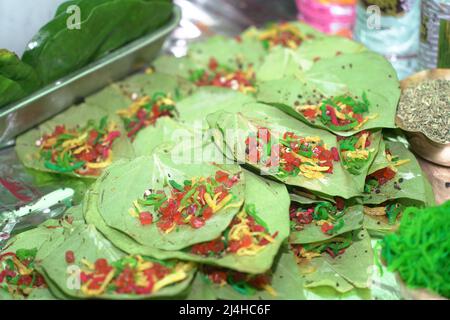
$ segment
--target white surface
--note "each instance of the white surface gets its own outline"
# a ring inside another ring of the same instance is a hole
[[[36,32],[52,18],[56,10],[57,6],[66,0],[0,0],[0,48],[5,48],[16,53],[21,56],[27,44]]]

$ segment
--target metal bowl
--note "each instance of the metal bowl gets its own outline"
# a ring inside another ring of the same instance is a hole
[[[410,144],[412,151],[423,158],[434,163],[444,166],[450,167],[450,143],[440,143],[433,140],[420,131],[414,131],[408,130],[397,115],[395,120],[398,127],[403,130]],[[406,88],[414,87],[425,81],[439,79],[450,80],[450,69],[433,69],[429,70],[425,70],[417,73],[400,81],[400,85],[403,92]]]

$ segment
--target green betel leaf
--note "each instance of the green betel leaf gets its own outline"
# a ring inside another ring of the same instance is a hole
[[[350,291],[354,288],[367,288],[370,281],[371,268],[373,265],[373,253],[369,235],[366,230],[361,230],[350,233],[351,243],[343,253],[332,258],[329,253],[325,252],[320,255],[309,260],[305,258],[300,258],[298,265],[306,288],[331,287],[338,292],[342,293]]]
[[[364,206],[364,228],[367,229],[370,234],[374,236],[378,236],[394,231],[398,228],[400,219],[401,219],[404,209],[408,206],[417,206],[419,207],[424,206],[419,202],[406,199],[399,199],[397,200],[388,201],[382,204],[370,205]]]
[[[160,26],[170,17],[172,10],[172,4],[164,2],[133,0],[117,0],[113,1],[105,1],[92,3],[92,1],[81,1],[77,3],[82,16],[79,29],[69,29],[66,24],[69,13],[59,15],[42,28],[29,44],[29,48],[23,56],[24,61],[33,66],[44,83],[48,83],[68,74],[84,66],[105,54],[142,35]],[[130,12],[134,12],[133,19],[130,19]],[[65,59],[59,59],[62,55]],[[149,16],[154,17],[149,20]]]
[[[394,177],[381,186],[369,187],[363,195],[363,204],[379,204],[392,199],[409,199],[424,203],[424,204],[433,201],[429,191],[428,182],[425,177],[415,156],[400,142],[395,142],[385,141],[386,148],[394,159],[389,163],[389,167],[393,167],[397,171]],[[407,162],[396,166],[396,162],[400,161],[405,160]],[[370,177],[365,184],[369,183]]]
[[[353,136],[343,137],[338,138],[338,143],[340,155],[340,158],[343,163],[344,168],[350,173],[354,175],[359,175],[366,176],[371,168],[379,152],[384,153],[384,148],[380,151],[380,146],[382,139],[382,135],[381,130],[378,131],[372,131],[362,132]]]
[[[186,143],[186,139],[190,139],[195,134],[191,128],[182,125],[178,122],[168,117],[160,118],[154,126],[150,126],[140,131],[133,143],[133,147],[137,156],[151,155],[160,145],[167,145],[173,146],[179,143]]]
[[[309,68],[310,62],[301,58],[294,50],[288,48],[278,47],[274,47],[271,51],[265,58],[263,64],[256,70],[256,75],[258,82],[263,83],[266,81],[282,80],[290,76],[301,78],[303,75],[303,70]],[[264,92],[260,92],[260,95],[264,96]]]
[[[325,37],[326,35],[318,31],[309,25],[295,21],[290,22],[280,23],[271,23],[261,29],[251,27],[243,32],[240,38],[241,38],[243,42],[257,42],[267,51],[277,50],[280,47],[284,47],[301,50],[304,45],[311,41]],[[290,39],[286,42],[286,36]]]
[[[265,58],[263,63],[256,73],[257,80],[261,82],[275,80],[281,80],[289,76],[294,76],[300,79],[304,79],[304,72],[312,68],[314,63],[322,59],[333,58],[333,57],[349,53],[355,53],[365,51],[365,47],[360,44],[345,38],[336,36],[334,37],[325,37],[312,40],[304,41],[300,47],[296,49],[286,48],[279,46],[272,48],[270,52]]]
[[[305,295],[304,284],[293,254],[286,249],[282,248],[268,275],[270,280],[269,285],[272,290],[258,289],[254,288],[250,285],[244,286],[241,284],[229,283],[222,285],[214,283],[208,278],[206,274],[199,271],[190,289],[187,299],[192,300],[204,299],[239,300],[305,300]],[[226,272],[228,269],[218,269]]]
[[[298,190],[300,189],[291,188],[290,192],[290,196],[291,202],[303,204],[312,204],[325,200],[329,202],[334,203],[336,202],[334,197],[326,196],[325,196],[321,194],[309,192],[308,193]]]
[[[178,76],[172,76],[165,74],[153,72],[154,73],[144,73],[133,75],[118,83],[121,88],[130,95],[136,93],[140,96],[152,96],[159,93],[165,93],[171,96],[177,102],[185,98],[193,93],[196,87],[186,80]]]
[[[256,136],[257,131],[262,128],[267,128],[274,140],[273,145],[277,146],[276,137],[280,142],[280,150],[284,148],[283,137],[287,132],[292,132],[298,136],[316,141],[328,150],[326,153],[331,161],[333,147],[337,149],[337,142],[335,136],[325,131],[307,126],[277,109],[263,104],[246,104],[241,112],[233,113],[220,111],[207,117],[211,127],[215,129],[214,138],[220,149],[224,143],[228,149],[222,152],[231,152],[239,162],[244,162],[249,166],[274,178],[288,185],[301,187],[328,195],[339,196],[347,199],[359,195],[364,186],[364,175],[353,175],[343,168],[340,161],[332,161],[333,166],[332,173],[310,174],[301,174],[298,165],[286,174],[282,161],[280,166],[273,166],[250,158],[250,150],[245,142],[249,136]],[[266,152],[271,154],[275,162],[278,158],[275,151],[270,152],[267,146]],[[312,157],[312,149],[302,154]],[[300,160],[304,162],[309,163],[305,160]],[[306,167],[301,167],[306,170]]]
[[[173,5],[167,1],[152,1],[144,0],[136,3],[136,6],[130,8],[128,12],[133,12],[132,17],[128,14],[122,15],[121,19],[115,21],[117,26],[121,26],[113,29],[106,39],[96,51],[93,59],[96,60],[104,56],[114,50],[121,47],[129,42],[157,29],[165,23],[172,15]],[[122,6],[127,4],[126,2],[122,2]]]
[[[40,85],[40,81],[38,78],[34,69],[19,59],[14,53],[4,49],[0,49],[0,107],[16,101],[24,97],[38,89]]]
[[[342,136],[348,136],[365,129],[384,128],[395,128],[394,119],[400,92],[397,77],[392,67],[383,57],[371,52],[359,53],[342,55],[317,61],[314,65],[299,78],[291,75],[285,79],[279,80],[267,81],[260,84],[258,90],[258,100],[272,104],[300,120],[314,126],[325,129]],[[347,119],[352,122],[347,125],[343,125],[339,117],[334,121],[329,113],[325,114],[325,107],[329,106],[338,110],[344,106],[351,107],[355,114],[359,114],[359,120],[354,117]]]
[[[287,237],[289,233],[288,208],[289,208],[289,196],[284,185],[262,178],[248,171],[244,171],[245,181],[245,203],[246,207],[252,207],[254,212],[250,214],[260,226],[266,227],[266,234],[271,235],[275,237],[273,242],[263,246],[261,250],[256,252],[242,253],[226,253],[217,257],[202,257],[197,255],[196,259],[191,253],[189,258],[202,263],[206,263],[229,268],[243,272],[256,273],[262,273],[270,269],[274,259],[282,243]],[[250,211],[246,210],[247,214]]]
[[[136,97],[136,99],[147,96],[152,97],[156,94],[162,93],[169,96],[176,101],[184,98],[193,92],[194,86],[182,78],[160,73],[147,74],[143,73],[131,76],[122,81],[112,84],[99,92],[86,98],[86,103],[114,113],[121,109],[129,107],[133,102],[132,98]]]
[[[233,156],[225,155],[222,152],[211,139],[211,133],[201,130],[201,126],[191,125],[188,122],[182,123],[166,117],[159,120],[154,127],[148,127],[140,131],[133,144],[137,156],[150,155],[157,153],[169,154],[174,161],[188,163],[209,163],[234,164]]]
[[[169,155],[157,154],[150,157],[140,157],[130,161],[123,161],[114,166],[100,178],[101,184],[99,188],[100,198],[98,204],[98,209],[106,223],[111,227],[120,230],[145,246],[166,250],[178,250],[197,243],[212,240],[218,237],[239,211],[244,199],[244,178],[238,165],[221,166],[201,163],[174,163]],[[171,227],[177,227],[164,233],[157,221],[158,209],[143,206],[154,216],[155,222],[148,225],[142,225],[139,218],[131,215],[130,211],[137,200],[142,198],[145,190],[163,190],[168,198],[172,189],[183,184],[183,181],[202,177],[207,178],[214,175],[221,170],[233,176],[240,176],[239,180],[230,190],[233,199],[227,201],[226,206],[216,212],[200,227],[194,228],[188,224],[175,225],[171,223]]]
[[[1,107],[8,104],[18,100],[25,96],[26,95],[25,91],[21,88],[20,84],[12,80],[1,75],[0,76],[0,107]]]
[[[18,137],[16,144],[16,151],[19,158],[26,167],[40,171],[50,172],[77,177],[96,178],[101,170],[109,163],[109,160],[114,161],[121,158],[129,158],[134,156],[134,152],[130,143],[127,138],[120,119],[113,115],[109,115],[104,111],[86,104],[78,106],[74,106],[62,113],[42,124],[38,128],[33,129]],[[88,162],[76,156],[78,154],[74,146],[83,146],[92,142],[97,147],[100,138],[94,139],[90,142],[90,131],[95,128],[105,145],[107,140],[113,139],[109,149],[108,158],[103,156],[102,159],[106,164],[94,169],[98,171],[86,171],[86,173],[77,170],[85,170]],[[48,137],[57,131],[58,126],[64,126],[65,130],[70,132],[80,130],[79,137],[71,134],[56,134],[55,143],[45,150],[41,147]],[[79,138],[78,142],[67,147],[72,152],[60,152],[67,140]],[[52,158],[51,150],[55,150],[55,154]]]
[[[387,167],[390,164],[386,157],[385,151],[386,147],[384,139],[380,139],[380,142],[379,149],[372,163],[369,168],[368,172],[367,173],[368,175],[374,172]]]
[[[324,37],[318,38],[309,41],[305,41],[300,48],[295,51],[301,59],[309,62],[309,66],[304,69],[310,69],[315,62],[326,59],[348,54],[357,53],[363,52],[367,50],[362,44],[340,36],[328,36]]]
[[[178,118],[179,112],[176,104],[185,97],[192,93],[194,86],[182,78],[158,73],[151,74],[137,74],[121,82],[115,83],[104,89],[98,93],[86,99],[87,103],[95,106],[109,113],[113,113],[120,117],[127,132],[127,135],[132,142],[140,132],[146,128],[154,126],[163,118]]]
[[[15,236],[11,239],[7,243],[4,248],[4,252],[16,252],[21,249],[37,249],[37,253],[36,257],[39,259],[45,258],[50,251],[47,247],[47,243],[56,241],[56,245],[51,244],[53,248],[54,247],[61,243],[63,239],[60,239],[65,229],[61,228],[49,228],[44,225],[40,226],[40,227],[23,232]]]
[[[43,78],[38,66],[43,63],[43,57],[44,49],[62,30],[67,29],[67,20],[69,15],[66,11],[69,6],[73,4],[80,6],[81,16],[81,23],[85,22],[89,17],[95,7],[105,5],[112,0],[101,0],[97,1],[81,0],[71,2],[67,2],[67,6],[63,4],[57,9],[55,17],[40,29],[33,37],[28,44],[26,50],[21,59],[26,63],[35,68],[41,80],[44,84],[47,83]],[[81,47],[85,48],[86,43],[84,44],[80,44]],[[102,36],[107,32],[102,32]],[[95,37],[99,37],[98,33]],[[56,43],[52,44],[56,46]],[[87,59],[84,56],[83,59]]]
[[[77,5],[83,0],[67,0],[59,5],[56,10],[54,17],[55,18],[59,16],[60,15],[64,15],[66,14],[69,7],[73,5]]]
[[[78,298],[134,299],[143,299],[174,296],[188,287],[193,277],[195,271],[192,264],[184,263],[156,261],[143,257],[127,256],[121,251],[116,248],[91,225],[84,225],[79,227],[67,238],[65,242],[56,249],[42,261],[42,266],[47,276],[65,295]],[[152,264],[157,264],[167,269],[167,274],[158,280],[150,291],[139,294],[132,291],[115,291],[122,286],[117,282],[124,269],[132,270],[137,273],[136,267],[142,265],[142,269],[152,268]],[[98,284],[105,286],[104,290],[93,289],[89,280],[83,280],[82,274],[86,275],[95,274],[104,280]],[[104,259],[102,265],[112,269],[93,269],[94,262],[98,264],[100,259]],[[149,262],[151,266],[144,267],[144,262]],[[158,285],[161,280],[166,282],[164,286],[162,282]],[[104,277],[110,274],[109,278]]]
[[[1,75],[19,84],[22,89],[25,93],[29,94],[36,90],[40,85],[40,81],[38,78],[34,69],[25,63],[20,60],[14,53],[4,49],[0,49],[0,75]]]
[[[200,88],[192,95],[180,101],[177,105],[179,113],[179,121],[185,125],[190,126],[197,130],[199,129],[204,130],[209,128],[207,121],[207,116],[221,110],[225,110],[231,112],[236,112],[245,109],[245,105],[255,101],[252,97],[239,92],[234,91],[223,88],[211,87],[206,87],[204,88]]]
[[[403,198],[392,200],[388,200],[380,204],[368,204],[364,206],[364,228],[368,230],[371,235],[378,236],[382,236],[397,229],[404,210],[407,207],[413,206],[418,207],[433,206],[436,204],[433,190],[431,185],[425,177],[424,177],[423,181],[425,189],[425,202],[412,199]]]
[[[42,225],[36,228],[26,231],[11,238],[0,253],[0,274],[7,270],[14,273],[5,277],[0,284],[0,297],[4,297],[4,299],[42,299],[53,298],[47,287],[39,269],[39,263],[44,258],[53,250],[64,241],[64,228],[52,228]],[[18,268],[17,260],[21,264],[28,263],[26,270]],[[30,284],[28,281],[28,274],[32,276]],[[11,259],[15,254],[16,263]]]
[[[162,55],[156,59],[153,63],[153,65],[157,73],[160,73],[175,76],[179,76],[188,79],[192,71],[198,69],[202,68],[201,64],[194,61],[187,56],[179,58],[169,55]]]
[[[302,199],[295,197],[294,204],[290,207],[305,213],[309,209],[315,210],[311,213],[311,217],[317,217],[309,223],[304,223],[298,221],[295,217],[291,217],[291,231],[289,239],[290,243],[296,244],[309,243],[324,241],[345,233],[355,230],[360,229],[363,224],[363,206],[355,199],[345,201],[345,208],[342,210],[337,209],[335,204],[324,200],[314,200],[314,202],[309,202],[303,203]],[[320,210],[324,210],[326,207],[329,211],[327,217],[320,217]],[[322,223],[326,223],[330,227],[326,229],[322,229]],[[291,209],[291,214],[295,213]]]
[[[263,246],[259,252],[240,254],[223,251],[217,254],[205,255],[200,254],[196,248],[191,246],[181,251],[168,251],[140,244],[121,232],[108,226],[103,218],[95,208],[95,203],[98,198],[98,182],[85,201],[86,205],[85,215],[88,222],[93,224],[119,248],[128,253],[146,255],[161,259],[177,258],[183,260],[193,261],[205,264],[219,266],[253,274],[267,271],[271,266],[281,244],[287,237],[289,233],[288,211],[289,199],[285,186],[276,182],[264,179],[248,171],[244,171],[245,182],[245,194],[246,204],[253,207],[257,216],[256,220],[260,225],[265,224],[268,229],[267,235],[274,235],[274,241]],[[230,231],[230,227],[227,230],[213,240],[225,237]],[[206,242],[199,244],[206,245]]]
[[[209,46],[223,46],[220,35],[219,38],[213,37],[211,43],[198,43],[193,49],[193,54],[179,58],[172,56],[164,55],[155,60],[153,64],[156,72],[183,77],[193,84],[198,87],[219,87],[252,95],[256,92],[256,69],[254,60],[261,60],[261,58],[251,56],[252,51],[245,48],[233,38],[226,41],[226,46],[230,47],[229,50],[209,51],[203,55]],[[249,54],[248,58],[237,51],[242,50]]]
[[[265,51],[259,42],[247,40],[248,41],[242,41],[238,39],[226,37],[221,35],[215,35],[203,41],[194,43],[189,48],[188,56],[194,61],[202,65],[207,66],[210,59],[212,58],[216,59],[219,64],[235,69],[236,68],[252,66],[255,68],[260,65],[266,55]]]

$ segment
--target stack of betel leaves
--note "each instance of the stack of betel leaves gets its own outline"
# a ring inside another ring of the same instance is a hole
[[[237,38],[213,37],[193,45],[185,58],[162,56],[155,61],[152,70],[113,84],[17,139],[17,153],[25,165],[31,169],[89,181],[90,187],[81,203],[59,220],[52,220],[11,240],[0,256],[0,283],[7,297],[106,298],[265,299],[348,298],[371,298],[371,271],[375,264],[371,240],[397,229],[404,208],[429,206],[434,203],[433,193],[415,158],[392,132],[386,137],[381,129],[394,127],[394,117],[400,92],[395,72],[384,58],[347,39],[326,36],[300,23],[273,24],[264,29],[250,29]]]
[[[53,18],[39,30],[29,42],[21,59],[11,52],[4,49],[0,49],[0,107],[20,99],[32,93],[44,85],[49,84],[105,56],[109,53],[139,38],[156,30],[169,21],[173,12],[173,5],[172,0],[70,0],[61,4],[57,9]]]

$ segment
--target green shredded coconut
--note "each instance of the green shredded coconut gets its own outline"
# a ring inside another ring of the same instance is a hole
[[[381,242],[381,255],[387,265],[389,271],[398,273],[409,288],[426,288],[436,293],[445,297],[450,298],[450,239],[448,235],[450,231],[450,200],[440,206],[419,209],[415,207],[410,207],[406,208],[401,219],[400,226],[396,233],[387,235]]]

